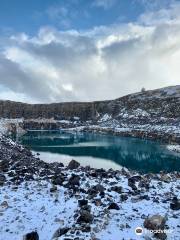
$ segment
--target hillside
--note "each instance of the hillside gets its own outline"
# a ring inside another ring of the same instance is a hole
[[[157,138],[166,141],[174,141],[179,143],[180,139],[180,86],[174,86],[131,94],[114,100],[90,102],[71,102],[63,103],[41,104],[30,104],[0,100],[0,118],[17,119],[22,119],[20,125],[23,129],[52,129],[80,127],[84,127],[92,130],[101,128],[101,131],[109,131],[115,133],[126,135],[151,138]]]
[[[47,118],[64,119],[71,118],[74,116],[79,117],[82,121],[89,120],[98,120],[102,115],[107,113],[112,115],[113,118],[118,118],[125,114],[138,115],[144,117],[160,117],[175,118],[180,117],[180,107],[177,102],[180,102],[180,85],[176,86],[153,90],[132,94],[113,100],[108,101],[86,102],[71,102],[63,103],[41,104],[29,104],[17,102],[0,100],[0,117],[7,118],[22,118],[22,117],[26,119],[31,118]],[[143,110],[141,113],[139,109]]]

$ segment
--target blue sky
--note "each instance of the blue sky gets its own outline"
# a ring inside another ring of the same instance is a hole
[[[180,70],[179,66],[180,58],[180,0],[174,0],[53,0],[0,0],[0,98],[33,103],[69,101],[87,101],[113,99],[131,93],[140,91],[142,87],[150,89],[180,84]]]
[[[11,31],[22,32],[26,31],[30,34],[34,34],[41,26],[50,25],[58,28],[62,30],[69,29],[78,29],[78,30],[90,28],[95,27],[102,25],[108,25],[116,23],[129,22],[136,21],[141,14],[151,8],[155,10],[163,6],[166,7],[173,1],[161,0],[150,1],[140,0],[71,0],[32,0],[28,1],[20,0],[0,0],[0,24],[1,30],[9,32]]]

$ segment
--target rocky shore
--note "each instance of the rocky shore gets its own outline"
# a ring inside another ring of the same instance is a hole
[[[180,174],[176,172],[173,173],[147,174],[142,175],[137,172],[128,171],[124,169],[115,171],[111,169],[107,171],[102,169],[95,169],[88,167],[83,167],[77,162],[72,160],[67,167],[60,163],[54,163],[48,164],[38,158],[38,155],[34,156],[30,150],[26,149],[10,140],[5,137],[1,136],[0,140],[0,239],[4,240],[35,239],[45,240],[52,239],[81,240],[88,239],[95,240],[134,239],[179,239],[180,231],[179,216],[180,218],[180,203],[179,199],[180,181]],[[137,233],[134,232],[138,226]]]

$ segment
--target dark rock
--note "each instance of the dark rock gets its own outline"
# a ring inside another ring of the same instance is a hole
[[[57,186],[55,185],[50,188],[50,192],[53,192],[57,191]]]
[[[170,208],[173,210],[180,210],[180,200],[176,197],[175,196],[170,204]]]
[[[71,186],[75,185],[79,186],[80,184],[80,176],[73,174],[72,174],[68,182],[68,185]]]
[[[1,160],[0,163],[0,171],[5,172],[7,172],[9,168],[9,164],[7,160]]]
[[[89,190],[88,188],[87,194],[88,192],[88,197],[91,199],[95,197],[97,194],[98,193],[95,189],[91,188]]]
[[[119,210],[120,209],[118,205],[115,203],[110,203],[110,206],[109,204],[108,209],[112,209]]]
[[[57,185],[62,185],[64,181],[64,177],[60,175],[56,176],[56,174],[53,178],[52,176],[52,184]]]
[[[167,238],[167,234],[163,232],[159,232],[154,234],[155,238],[162,240],[166,240]]]
[[[161,216],[162,215],[153,215],[153,216],[146,218],[144,222],[144,227],[151,230],[155,230],[164,229],[166,221],[166,218]]]
[[[88,225],[82,228],[82,232],[90,232],[91,230],[91,226]]]
[[[133,176],[129,178],[128,179],[128,185],[130,183],[131,185],[131,183],[135,184],[137,182],[141,181],[142,177],[140,175],[136,175],[134,176]]]
[[[104,192],[105,188],[100,184],[98,184],[92,188],[97,192]]]
[[[122,187],[120,186],[114,186],[110,188],[112,189],[111,190],[116,192],[120,194],[121,192],[122,194]]]
[[[24,240],[39,240],[39,236],[37,232],[34,231],[34,232],[29,233],[24,236],[23,239]]]
[[[102,197],[100,198],[104,198],[105,197],[105,193],[104,192],[100,192],[99,195]]]
[[[79,208],[80,207],[81,207],[88,204],[88,200],[82,199],[78,201]]]
[[[93,216],[90,212],[90,211],[85,210],[81,210],[80,213],[80,215],[78,219],[77,218],[77,223],[84,223],[82,222],[87,223],[92,223],[93,219]]]
[[[3,186],[5,181],[6,181],[6,177],[2,174],[0,174],[0,186]]]
[[[140,181],[138,185],[139,188],[144,188],[148,190],[149,190],[150,185],[148,181]]]
[[[143,195],[138,198],[142,200],[148,200],[146,201],[150,200],[150,197],[148,195]]]
[[[57,229],[52,238],[52,239],[61,237],[61,236],[66,234],[70,229],[71,228],[64,227],[66,228],[61,228]]]
[[[77,169],[80,165],[80,163],[74,160],[71,160],[68,165],[68,169],[73,170],[73,169]]]
[[[128,195],[126,194],[122,194],[120,197],[121,201],[126,201],[128,199]]]

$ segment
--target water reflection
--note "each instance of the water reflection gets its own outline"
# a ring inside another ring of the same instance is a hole
[[[90,157],[94,167],[104,167],[106,168],[105,164],[107,160],[111,161],[114,167],[120,165],[131,169],[138,170],[142,172],[158,172],[162,170],[169,172],[170,171],[180,170],[180,157],[167,150],[165,146],[159,143],[151,141],[144,140],[133,138],[127,138],[96,134],[84,133],[76,133],[50,132],[34,131],[36,132],[29,132],[20,139],[21,143],[25,145],[31,146],[33,150],[41,152],[55,153],[58,161],[58,156],[68,156],[81,157],[86,161],[86,157]],[[102,160],[102,166],[100,165]],[[108,167],[110,166],[108,161]]]

